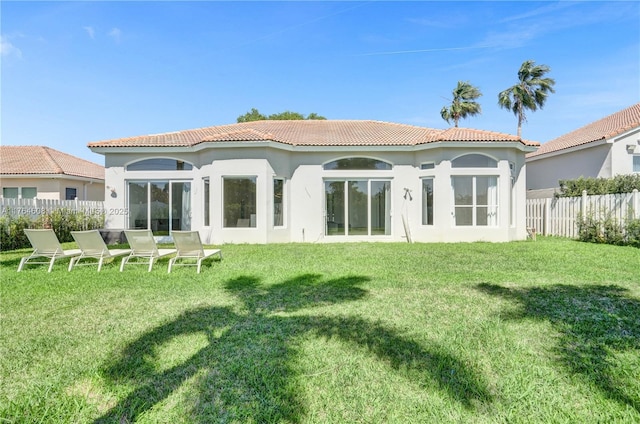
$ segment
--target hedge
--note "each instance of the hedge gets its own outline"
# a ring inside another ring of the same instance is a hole
[[[35,220],[26,215],[12,216],[8,214],[0,216],[0,250],[11,250],[23,248],[31,246],[23,230],[26,228],[50,228],[54,230],[60,242],[69,242],[73,241],[71,231],[95,229],[104,227],[105,215],[103,214],[87,213],[66,208],[61,208],[48,211],[41,215]]]
[[[555,193],[556,197],[578,197],[582,195],[583,190],[586,190],[588,195],[597,195],[610,194],[629,193],[636,189],[640,191],[640,174],[629,174],[625,175],[619,175],[612,178],[595,178],[591,177],[587,178],[581,177],[577,179],[569,180],[559,180],[560,192]]]

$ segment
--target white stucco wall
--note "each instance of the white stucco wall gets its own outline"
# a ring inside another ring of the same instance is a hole
[[[559,187],[559,180],[574,179],[581,177],[610,177],[611,171],[611,144],[603,142],[560,153],[554,153],[527,159],[527,189],[532,190],[551,188]]]
[[[527,189],[534,190],[553,188],[559,187],[559,180],[576,179],[580,177],[609,178],[632,173],[633,155],[640,154],[640,128],[636,128],[613,138],[590,143],[586,145],[532,157],[527,159]]]
[[[65,200],[65,188],[75,188],[77,194],[78,200],[86,200],[99,201],[104,199],[104,183],[96,181],[88,181],[77,178],[68,178],[57,176],[46,176],[29,178],[15,177],[7,177],[3,176],[0,180],[0,196],[2,192],[1,188],[8,187],[35,187],[37,191],[36,198],[42,199]]]
[[[611,163],[611,170],[612,176],[618,175],[631,174],[633,171],[633,155],[640,155],[640,128],[633,130],[614,139],[611,151],[612,160]]]
[[[261,146],[253,147],[236,146],[206,149],[196,152],[175,152],[159,154],[147,151],[135,153],[109,153],[105,159],[105,187],[106,228],[123,229],[128,227],[127,204],[127,182],[134,180],[186,180],[191,182],[192,229],[199,230],[204,242],[213,244],[242,243],[371,241],[407,241],[402,218],[404,214],[413,241],[432,242],[487,241],[507,241],[525,238],[525,170],[524,151],[512,147],[502,147],[486,144],[476,147],[429,147],[422,150],[407,148],[380,148],[369,150],[352,147],[339,152],[319,149],[282,149]],[[325,205],[324,180],[345,178],[354,179],[374,178],[391,181],[391,234],[379,236],[325,236]],[[493,175],[498,177],[498,225],[494,227],[455,227],[452,213],[454,204],[450,175]],[[223,224],[223,177],[243,176],[256,178],[257,198],[256,227],[238,228],[225,228]],[[189,171],[125,171],[125,166],[131,162],[152,157],[164,157],[187,161],[195,166]],[[366,157],[379,159],[393,164],[392,170],[323,170],[323,163],[346,157]],[[498,160],[498,168],[451,169],[450,160],[465,153],[478,153],[488,155]],[[422,225],[422,177],[430,176],[434,181],[434,225]],[[273,227],[273,178],[284,178],[285,206],[283,227]],[[210,180],[210,226],[205,227],[203,219],[203,177]],[[420,169],[420,163],[435,162],[435,168],[426,170]],[[405,199],[405,188],[410,190],[412,200]]]

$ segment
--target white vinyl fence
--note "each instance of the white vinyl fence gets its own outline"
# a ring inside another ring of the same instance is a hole
[[[104,213],[104,201],[98,201],[61,200],[47,199],[24,199],[2,198],[0,201],[0,215],[13,217],[22,216],[28,216],[32,219],[36,219],[40,216],[58,209],[68,209],[92,215],[98,215]]]
[[[554,198],[540,199],[526,199],[526,219],[527,227],[535,230],[538,234],[576,238],[578,234],[578,218],[591,216],[596,219],[612,218],[623,224],[628,219],[640,218],[640,193],[635,189],[632,193],[601,195],[587,195],[585,190],[581,197]]]

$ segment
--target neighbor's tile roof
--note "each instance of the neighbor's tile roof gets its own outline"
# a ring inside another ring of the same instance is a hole
[[[160,134],[131,137],[88,143],[90,147],[186,147],[205,142],[233,142],[272,141],[295,146],[409,146],[441,141],[508,142],[519,142],[529,146],[539,146],[537,142],[522,140],[514,135],[481,130],[458,128],[452,128],[441,130],[408,125],[366,120],[266,120],[252,122],[224,125]]]
[[[527,157],[533,157],[590,143],[601,140],[606,140],[621,134],[629,130],[640,126],[640,102],[634,105],[575,130],[543,144],[538,150],[527,155]]]
[[[94,163],[45,146],[0,146],[0,175],[41,174],[59,174],[104,180],[105,176],[105,170],[103,166]]]

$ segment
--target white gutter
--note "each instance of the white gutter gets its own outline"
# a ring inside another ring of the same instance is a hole
[[[481,146],[492,148],[513,148],[525,152],[535,152],[540,147],[526,145],[517,141],[437,141],[414,145],[332,145],[328,146],[310,145],[297,146],[273,141],[234,141],[232,142],[204,142],[191,146],[138,146],[126,147],[122,146],[112,147],[90,147],[91,151],[98,154],[125,153],[155,153],[159,152],[168,153],[184,153],[197,152],[209,149],[236,148],[271,148],[293,152],[362,151],[392,151],[413,152],[446,147],[463,148],[477,148]]]
[[[53,179],[65,179],[79,181],[83,181],[91,183],[103,183],[106,181],[103,179],[88,177],[76,176],[64,174],[0,174],[0,178],[5,179],[14,179],[35,178],[42,179],[46,178]]]

